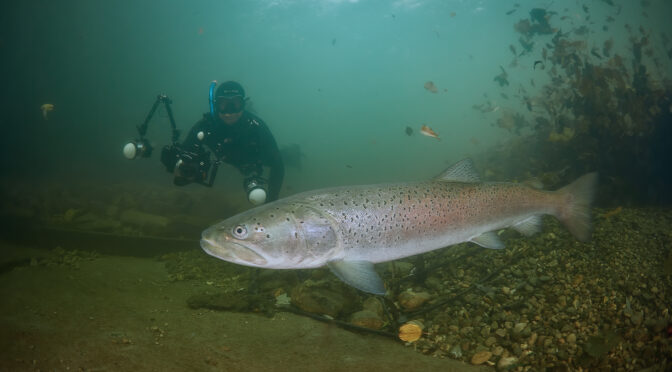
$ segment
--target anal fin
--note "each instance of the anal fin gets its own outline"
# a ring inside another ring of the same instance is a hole
[[[505,244],[500,240],[498,236],[494,231],[490,231],[482,234],[471,239],[470,241],[481,246],[485,248],[494,249],[503,249]]]
[[[530,236],[540,231],[541,229],[542,221],[540,216],[532,216],[515,224],[511,226],[514,229],[526,236]]]

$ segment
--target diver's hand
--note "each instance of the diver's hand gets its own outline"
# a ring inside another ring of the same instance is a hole
[[[182,186],[194,182],[197,178],[199,174],[197,165],[189,162],[186,162],[181,159],[179,159],[176,164],[174,170],[174,184],[178,186]]]

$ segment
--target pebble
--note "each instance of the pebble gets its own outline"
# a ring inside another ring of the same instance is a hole
[[[471,363],[475,365],[479,365],[486,362],[488,360],[492,357],[492,352],[488,351],[482,351],[473,355],[471,359]]]
[[[538,336],[536,332],[534,334],[533,332],[528,340],[528,344],[533,348],[537,340]]]
[[[517,364],[518,360],[518,358],[514,357],[504,357],[499,360],[497,364],[497,368],[501,370],[507,370],[513,367]]]
[[[451,357],[456,359],[461,358],[462,354],[462,350],[459,345],[455,345],[450,349],[449,353]]]
[[[527,326],[527,323],[523,322],[520,322],[515,325],[513,329],[514,334],[518,334],[522,332]]]
[[[630,319],[633,325],[637,326],[641,324],[643,319],[643,315],[641,311],[637,312],[635,312]]]
[[[504,348],[501,346],[496,346],[493,350],[493,355],[498,356],[502,355],[503,351],[504,353]]]
[[[577,337],[575,333],[571,333],[566,337],[566,341],[570,344],[575,344],[576,342]]]

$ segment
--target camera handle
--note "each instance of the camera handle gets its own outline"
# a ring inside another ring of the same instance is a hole
[[[176,144],[179,138],[180,133],[176,126],[171,107],[172,101],[164,94],[159,94],[156,99],[146,118],[142,124],[136,127],[139,133],[141,139],[143,139],[147,131],[149,123],[158,107],[162,103],[163,103],[167,111],[170,123],[172,136],[172,140],[173,144]]]
[[[201,184],[207,187],[212,187],[217,173],[218,167],[220,165],[221,161],[217,159],[218,160],[215,160],[213,164],[210,172],[210,176],[208,182],[201,182]]]

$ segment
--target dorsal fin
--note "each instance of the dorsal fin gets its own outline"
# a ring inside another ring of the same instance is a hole
[[[481,182],[480,178],[474,168],[472,160],[468,158],[465,158],[450,167],[437,177],[435,180],[442,181],[457,182],[472,183],[476,183]]]

